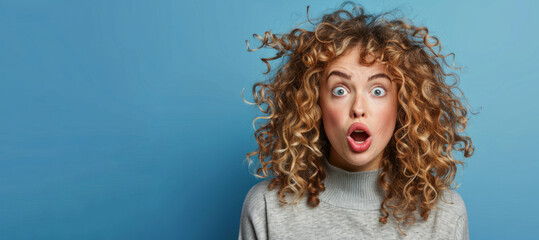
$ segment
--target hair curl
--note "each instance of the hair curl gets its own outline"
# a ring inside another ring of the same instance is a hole
[[[248,52],[265,47],[278,51],[274,57],[261,59],[267,66],[266,74],[271,71],[270,60],[282,59],[282,64],[270,79],[254,84],[252,91],[255,105],[268,116],[254,118],[253,126],[258,119],[268,120],[255,133],[258,149],[246,154],[250,166],[252,161],[249,157],[257,155],[260,164],[255,175],[264,178],[272,174],[274,178],[268,189],[279,187],[278,195],[282,204],[297,204],[306,194],[309,206],[316,207],[319,203],[319,193],[325,190],[323,182],[326,176],[320,160],[328,155],[330,145],[323,129],[321,110],[318,104],[320,79],[325,68],[330,62],[352,47],[360,45],[362,64],[373,64],[364,60],[367,55],[377,56],[376,60],[386,65],[391,78],[398,83],[398,111],[395,132],[384,152],[382,163],[383,170],[378,179],[379,184],[386,194],[381,206],[382,216],[379,221],[386,224],[390,210],[397,221],[411,225],[415,223],[414,211],[419,207],[420,215],[427,221],[430,212],[444,191],[452,188],[458,164],[464,164],[453,156],[453,151],[463,152],[466,158],[472,156],[474,149],[471,138],[462,134],[467,124],[467,111],[453,90],[458,91],[465,100],[461,90],[457,87],[458,75],[444,71],[443,66],[458,69],[447,63],[446,58],[454,54],[441,55],[441,42],[429,33],[427,28],[414,26],[408,19],[385,19],[389,14],[374,15],[366,14],[361,6],[346,1],[338,10],[324,16],[315,23],[308,19],[316,27],[312,30],[297,28],[286,34],[274,34],[267,30],[263,36],[253,34],[262,42],[260,47],[252,50],[246,40]],[[292,202],[286,202],[284,193],[293,193]],[[452,77],[456,80],[452,83],[446,82],[446,77]],[[344,9],[349,5],[354,6],[350,12]]]

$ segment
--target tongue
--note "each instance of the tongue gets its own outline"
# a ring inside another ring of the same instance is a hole
[[[353,132],[351,135],[351,136],[354,140],[355,141],[365,141],[369,136],[369,135],[363,132]]]

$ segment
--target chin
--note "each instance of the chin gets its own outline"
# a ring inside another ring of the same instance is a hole
[[[355,167],[359,168],[363,168],[368,166],[373,163],[373,161],[365,160],[353,160],[353,162],[348,162],[349,164],[354,166]]]

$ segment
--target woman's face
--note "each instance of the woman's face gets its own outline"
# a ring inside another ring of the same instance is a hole
[[[397,100],[397,84],[391,81],[383,64],[377,62],[370,66],[359,65],[359,47],[354,47],[335,60],[329,63],[324,72],[323,78],[320,83],[320,105],[322,112],[323,125],[331,146],[329,160],[331,164],[345,170],[354,172],[375,170],[380,168],[384,150],[391,138],[395,129],[398,105]]]

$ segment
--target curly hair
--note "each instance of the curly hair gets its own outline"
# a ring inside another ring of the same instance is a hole
[[[387,19],[388,13],[377,15],[366,14],[362,7],[346,1],[338,10],[325,15],[313,23],[308,17],[308,22],[316,26],[311,30],[296,28],[285,34],[274,34],[267,30],[263,36],[254,34],[261,42],[261,46],[252,50],[246,40],[248,52],[266,47],[278,51],[274,57],[261,59],[267,66],[267,75],[272,69],[269,61],[281,59],[281,63],[269,80],[255,83],[252,89],[254,103],[266,116],[254,118],[253,126],[258,119],[266,120],[255,132],[258,149],[246,154],[250,167],[253,162],[250,157],[257,155],[259,166],[255,175],[262,178],[274,175],[269,190],[279,187],[278,194],[280,200],[284,205],[297,203],[306,196],[308,205],[315,208],[319,203],[319,193],[325,190],[323,182],[326,176],[321,161],[324,157],[328,157],[330,145],[323,128],[321,110],[318,102],[320,81],[327,64],[352,47],[360,45],[361,64],[374,64],[365,60],[368,55],[376,56],[375,61],[385,64],[392,79],[397,82],[398,96],[397,124],[392,138],[385,149],[382,164],[383,169],[378,179],[379,186],[386,192],[381,207],[382,217],[378,220],[386,225],[390,212],[400,225],[403,221],[410,226],[416,222],[413,212],[417,210],[425,221],[440,198],[444,201],[442,192],[457,187],[452,187],[457,169],[457,163],[463,165],[463,161],[456,160],[453,153],[462,151],[465,158],[472,156],[474,149],[471,138],[462,134],[467,125],[467,111],[456,92],[466,101],[461,91],[457,86],[459,79],[455,73],[449,73],[443,68],[461,69],[448,64],[446,58],[455,54],[442,55],[440,41],[429,33],[427,28],[414,26],[408,19]],[[291,202],[286,202],[284,193],[292,193],[294,197]],[[450,77],[454,79],[453,84],[446,81]],[[353,7],[350,11],[344,9],[349,5]]]

